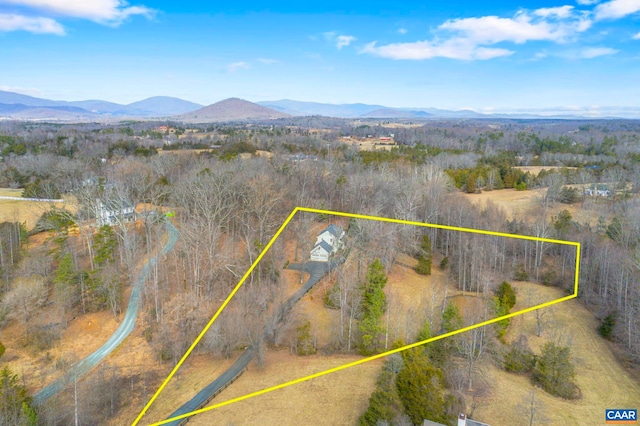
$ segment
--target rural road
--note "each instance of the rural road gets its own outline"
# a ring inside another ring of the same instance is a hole
[[[163,256],[173,249],[178,240],[179,232],[170,221],[165,220],[165,225],[168,233],[168,237],[167,241],[159,253],[149,260],[142,268],[134,284],[126,311],[123,319],[119,327],[111,336],[104,345],[88,356],[80,361],[61,377],[36,393],[33,399],[36,404],[42,403],[91,369],[114,350],[133,331],[138,314],[138,309],[142,291],[145,282],[156,263],[159,257]]]
[[[192,398],[171,414],[168,418],[176,417],[200,409],[210,401],[220,392],[243,373],[247,366],[256,353],[250,345],[243,353],[235,363],[220,376],[200,391]],[[341,256],[333,259],[331,262],[311,262],[290,264],[287,269],[308,272],[310,276],[303,286],[285,301],[277,315],[277,324],[284,322],[294,305],[316,284],[329,272],[334,268],[344,262],[345,258]],[[166,425],[177,426],[186,423],[189,417],[166,423]]]

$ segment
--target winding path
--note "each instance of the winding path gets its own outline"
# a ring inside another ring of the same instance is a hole
[[[249,363],[255,355],[254,349],[250,345],[243,353],[233,365],[212,382],[201,390],[192,398],[171,414],[168,418],[172,418],[195,411],[203,407],[207,404],[216,396],[243,374]],[[303,286],[284,302],[277,314],[277,325],[283,323],[294,306],[302,297],[330,271],[337,266],[344,262],[345,258],[341,256],[335,258],[330,262],[311,262],[290,264],[287,269],[308,272],[310,276]],[[187,417],[164,424],[172,426],[185,425],[188,421],[190,417]]]
[[[156,263],[159,257],[163,256],[173,249],[178,240],[179,234],[178,230],[169,220],[165,220],[165,226],[168,233],[168,237],[167,241],[159,253],[158,253],[144,265],[134,283],[125,315],[119,327],[111,336],[104,345],[88,356],[80,361],[61,377],[36,393],[33,399],[36,404],[41,404],[64,388],[70,383],[87,372],[96,365],[122,343],[125,338],[133,331],[138,314],[138,309],[142,291],[145,282]]]

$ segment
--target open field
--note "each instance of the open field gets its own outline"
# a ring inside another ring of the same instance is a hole
[[[354,424],[367,405],[369,395],[373,390],[381,362],[373,362],[367,364],[295,385],[264,395],[236,403],[193,417],[189,424],[198,425],[220,425],[317,424],[321,425]],[[261,367],[255,365],[255,361],[250,364],[247,372],[213,401],[221,402],[321,371],[357,360],[359,355],[335,355],[327,356],[317,355],[302,357],[291,355],[288,350],[269,351],[266,354],[265,365]],[[178,383],[179,388],[173,387],[167,389],[167,394],[159,396],[158,405],[153,405],[144,421],[144,425],[153,420],[158,420],[167,414],[167,410],[160,410],[162,401],[176,401],[172,398],[183,399],[186,390],[194,391],[215,378],[224,370],[223,365],[233,360],[216,361],[199,356],[184,372]],[[174,403],[168,413],[172,413]]]
[[[479,206],[484,206],[488,202],[492,202],[503,209],[509,219],[522,220],[526,222],[532,222],[539,217],[541,209],[541,201],[547,188],[530,190],[520,191],[513,189],[508,189],[489,191],[484,191],[478,194],[462,194],[472,203]],[[587,197],[584,204],[579,203],[573,204],[565,204],[556,202],[548,209],[547,216],[549,218],[556,215],[563,210],[568,210],[571,214],[574,221],[581,223],[585,223],[596,224],[599,216],[604,216],[606,220],[611,220],[612,214],[607,209],[606,200],[596,200],[591,197]]]
[[[517,339],[520,334],[526,334],[531,348],[538,354],[544,342],[558,340],[570,343],[576,371],[576,381],[583,395],[579,401],[569,401],[549,395],[541,389],[534,387],[526,376],[506,372],[492,365],[486,365],[485,373],[490,389],[490,396],[481,399],[475,412],[475,418],[493,425],[528,425],[527,411],[522,406],[530,391],[535,391],[536,399],[544,405],[541,409],[548,420],[547,424],[560,425],[603,425],[604,409],[615,407],[637,407],[640,400],[640,385],[631,378],[619,364],[610,348],[610,343],[599,337],[596,330],[598,323],[590,311],[575,299],[544,309],[548,312],[544,315],[549,321],[540,338],[535,336],[535,312],[514,318],[507,334],[508,342]],[[515,283],[519,300],[514,310],[529,306],[528,294],[537,295],[547,300],[564,296],[561,290],[530,283]]]
[[[19,200],[10,200],[0,199],[0,222],[8,221],[15,222],[26,223],[27,230],[32,229],[42,214],[53,206],[62,208],[62,207],[73,210],[71,206],[71,198],[67,199],[65,198],[66,202],[62,203],[25,201]],[[2,188],[0,191],[0,196],[17,197],[21,197],[23,189],[14,189]]]
[[[213,153],[218,152],[219,148],[214,148],[206,149],[208,148],[198,149],[191,149],[169,150],[164,150],[162,148],[158,149],[158,155],[187,155],[191,154],[198,155],[202,153]],[[254,155],[267,158],[271,158],[274,154],[270,152],[262,150],[257,150],[255,154],[247,153],[242,153],[238,155],[243,159],[247,159],[250,158]]]
[[[552,170],[569,169],[576,169],[576,167],[572,167],[548,166],[515,166],[514,169],[519,169],[526,173],[527,172],[531,173],[532,175],[537,176],[542,170],[546,170],[548,171]]]
[[[393,141],[380,141],[379,138],[369,138],[361,140],[355,137],[351,139],[346,139],[342,138],[338,140],[338,142],[355,147],[360,151],[368,151],[385,150],[389,151],[393,148],[399,146]]]

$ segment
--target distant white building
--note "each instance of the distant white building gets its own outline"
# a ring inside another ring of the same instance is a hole
[[[608,186],[604,185],[593,185],[589,188],[584,189],[584,195],[590,196],[607,197],[611,196],[612,194],[611,190],[608,189]]]
[[[310,253],[310,260],[313,261],[328,262],[331,256],[343,248],[345,233],[343,229],[336,225],[333,224],[326,228],[318,235],[316,243]]]
[[[111,200],[103,203],[101,200],[97,200],[97,216],[96,221],[98,226],[109,225],[114,225],[120,223],[135,221],[135,211],[133,206],[125,200]]]

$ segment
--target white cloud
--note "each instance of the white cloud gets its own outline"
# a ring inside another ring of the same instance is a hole
[[[541,8],[534,11],[534,14],[545,18],[555,16],[559,18],[566,18],[570,16],[575,6],[566,5],[565,6],[546,8]]]
[[[346,46],[348,46],[357,39],[353,36],[347,35],[340,35],[334,31],[333,31],[323,33],[324,38],[328,41],[336,44],[336,49],[341,49]]]
[[[638,32],[638,33],[632,36],[632,39],[636,40],[640,40],[640,32]]]
[[[599,3],[600,0],[577,0],[576,2],[580,5],[591,5]]]
[[[397,60],[422,60],[440,57],[452,59],[467,60],[485,60],[513,54],[514,52],[506,49],[481,47],[462,39],[452,39],[440,44],[435,44],[429,41],[421,41],[410,43],[396,43],[377,47],[375,42],[367,44],[361,51],[361,53],[368,53],[385,58]]]
[[[249,65],[248,63],[243,61],[238,61],[240,62],[235,62],[227,65],[227,70],[230,74],[231,73],[235,72],[241,69],[249,69]]]
[[[20,14],[0,13],[0,32],[19,31],[26,31],[37,34],[46,34],[65,35],[65,29],[56,19],[66,17],[84,19],[107,25],[117,26],[129,17],[135,15],[142,15],[150,18],[156,11],[144,6],[129,6],[125,0],[0,0],[0,4],[14,5],[28,10],[27,14]]]
[[[126,1],[120,0],[1,0],[0,3],[15,5],[28,8],[43,14],[51,14],[59,16],[85,19],[100,23],[106,24],[117,25],[121,23],[127,18],[134,15],[142,15],[150,18],[154,13],[153,10],[144,6],[130,6]]]
[[[605,56],[617,54],[619,50],[611,48],[605,47],[594,47],[590,48],[586,48],[581,50],[578,55],[579,58],[590,59],[602,56]]]
[[[336,46],[338,49],[342,49],[342,47],[345,47],[350,45],[356,39],[354,36],[340,35],[336,37]]]
[[[45,95],[40,89],[34,88],[25,88],[17,86],[11,86],[1,85],[0,90],[5,91],[22,94],[24,95],[33,96],[39,97]]]
[[[502,47],[492,47],[499,43],[510,43],[521,44],[531,41],[548,41],[556,43],[566,43],[591,26],[591,21],[585,11],[575,11],[573,6],[562,6],[553,8],[544,8],[531,11],[520,11],[510,18],[504,18],[496,16],[488,16],[447,20],[437,28],[437,33],[435,39],[403,43],[394,43],[378,46],[376,42],[365,45],[361,52],[392,59],[406,59],[421,60],[439,57],[467,60],[483,60],[512,55],[515,51]]]
[[[400,34],[407,34],[408,30],[405,28],[400,28],[396,31]]]
[[[539,9],[533,12],[533,16],[524,11],[519,12],[512,18],[502,18],[495,16],[488,16],[477,18],[469,18],[450,20],[440,25],[440,29],[455,31],[477,43],[492,44],[506,41],[520,44],[533,40],[543,40],[557,42],[564,42],[571,36],[584,31],[590,27],[591,23],[585,15],[571,13],[571,9],[554,8],[555,11],[550,12],[551,9]],[[566,12],[558,12],[560,9]]]
[[[636,13],[640,11],[640,0],[612,0],[608,2],[599,4],[594,10],[596,20],[613,19],[618,19]]]
[[[64,35],[65,31],[62,25],[53,19],[44,17],[31,17],[15,14],[0,14],[0,32],[22,31],[26,31],[37,34],[47,34]]]

